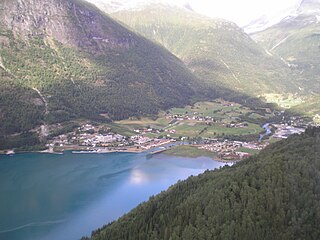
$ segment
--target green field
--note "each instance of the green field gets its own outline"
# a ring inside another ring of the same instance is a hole
[[[297,106],[305,102],[305,101],[303,98],[295,96],[296,95],[290,94],[285,94],[287,95],[279,94],[265,94],[264,96],[267,102],[271,103],[275,103],[280,107],[289,109],[293,107]]]
[[[226,124],[234,122],[238,123],[241,116],[249,115],[249,118],[256,119],[267,118],[273,116],[270,114],[266,114],[263,116],[239,104],[220,101],[214,102],[201,102],[197,103],[193,106],[188,106],[184,108],[174,108],[169,111],[173,115],[178,115],[185,114],[183,115],[196,116],[211,117],[218,121],[218,123],[212,123],[209,125],[204,122],[200,122],[191,120],[180,121],[175,125],[168,128],[168,129],[177,131],[172,136],[184,136],[195,137],[199,136],[207,138],[210,137],[219,137],[227,135],[244,135],[257,134],[263,130],[258,124],[245,122],[249,125],[243,128],[235,127],[237,128],[230,128],[224,125]]]
[[[261,151],[258,150],[246,148],[240,148],[236,151],[241,152],[248,153],[253,155],[258,153]]]
[[[218,100],[214,102],[199,102],[191,106],[187,106],[183,108],[173,108],[165,112],[159,113],[158,118],[132,118],[125,120],[113,122],[109,127],[119,133],[127,136],[131,136],[135,134],[134,130],[139,129],[147,129],[149,128],[161,130],[161,133],[147,133],[146,136],[154,138],[159,136],[170,135],[170,137],[188,137],[193,138],[197,137],[208,138],[214,138],[218,137],[239,135],[242,136],[258,134],[263,130],[260,122],[267,122],[267,118],[274,116],[269,113],[259,113],[262,111],[255,111],[236,103],[226,102],[222,100]],[[240,123],[245,124],[245,126],[230,127],[230,124],[238,124]],[[208,121],[204,120],[205,117],[212,119]],[[195,117],[200,118],[203,120],[193,119]],[[188,117],[190,119],[181,119]]]
[[[170,135],[175,137],[182,136],[195,137],[200,136],[206,138],[212,137],[210,138],[212,138],[224,136],[229,135],[244,135],[257,134],[263,130],[259,125],[255,124],[248,123],[248,127],[246,128],[231,128],[225,127],[219,124],[214,124],[211,126],[207,125],[204,123],[198,123],[195,125],[188,125],[191,124],[187,122],[183,123],[178,124],[178,126],[173,126],[168,129],[175,130],[177,131],[173,134]]]
[[[200,156],[208,157],[212,158],[217,159],[217,154],[213,152],[208,151],[199,149],[197,147],[191,146],[177,146],[170,148],[171,149],[165,151],[164,154],[175,156],[188,157],[193,158],[202,157]]]
[[[230,103],[222,101],[218,101],[214,102],[201,102],[197,103],[193,106],[188,106],[184,108],[172,108],[170,111],[171,114],[176,115],[182,114],[186,114],[186,113],[192,116],[196,113],[198,113],[204,116],[213,117],[218,120],[225,119],[231,119],[240,115],[243,115],[248,113],[252,111],[251,110],[239,104],[235,103]]]
[[[108,123],[110,124],[106,124],[106,127],[110,128],[112,132],[123,135],[124,136],[129,136],[129,137],[134,135],[136,134],[132,131],[133,130],[124,125],[120,125],[116,123]]]

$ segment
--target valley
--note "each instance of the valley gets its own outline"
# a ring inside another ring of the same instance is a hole
[[[161,110],[175,106],[181,106],[191,103],[192,98],[201,94],[202,85],[186,66],[170,52],[133,32],[127,29],[89,3],[76,0],[65,1],[57,0],[26,0],[22,1],[3,1],[0,11],[0,48],[1,64],[0,119],[2,123],[0,129],[0,136],[29,132],[39,125],[57,123],[84,118],[103,122],[128,118],[129,116],[156,114]],[[16,91],[14,100],[10,95],[12,91]],[[49,13],[45,17],[41,15],[45,12]]]
[[[240,104],[219,99],[213,102],[199,102],[183,108],[175,108],[159,113],[158,117],[148,118],[134,118],[102,124],[96,122],[80,121],[61,124],[55,124],[47,126],[48,134],[44,152],[53,153],[59,153],[70,150],[74,153],[97,153],[130,152],[134,153],[145,152],[152,153],[159,148],[161,153],[185,156],[210,156],[214,159],[224,161],[237,161],[259,152],[271,143],[287,137],[292,134],[301,133],[308,127],[312,125],[312,121],[301,117],[287,115],[283,112],[274,111],[269,108],[263,108],[251,109]],[[270,121],[270,134],[262,135],[266,130],[262,126]]]
[[[276,239],[320,239],[319,223],[320,175],[320,0],[300,0],[278,13],[279,1],[262,15],[244,25],[211,15],[191,6],[199,5],[213,12],[221,6],[212,1],[193,0],[1,0],[0,5],[0,239],[21,240],[113,240],[147,240]],[[239,4],[231,0],[226,11],[236,17],[253,11],[254,4],[244,1]]]
[[[149,39],[151,39],[158,43],[181,59],[196,76],[206,83],[207,87],[223,93],[227,88],[230,91],[222,95],[230,100],[237,95],[247,95],[255,97],[263,93],[299,93],[300,84],[299,79],[295,79],[290,68],[277,57],[271,56],[265,52],[264,48],[255,42],[234,23],[218,18],[208,18],[194,12],[186,8],[172,7],[159,4],[151,5],[145,7],[131,10],[125,10],[113,12],[109,12],[111,16],[129,26],[135,31]],[[103,5],[100,9],[104,10]]]
[[[42,16],[37,9],[21,5],[16,1],[5,1],[0,13],[2,17],[0,36],[1,75],[0,108],[0,150],[15,148],[18,151],[43,150],[50,133],[38,129],[47,130],[46,126],[51,126],[51,134],[56,135],[60,128],[70,128],[74,125],[81,125],[85,121],[103,125],[107,128],[117,128],[116,132],[129,132],[123,137],[129,137],[133,130],[129,123],[125,124],[127,118],[158,118],[168,124],[161,114],[169,109],[179,108],[199,102],[216,100],[220,98],[251,108],[268,108],[276,110],[284,109],[299,115],[311,118],[317,123],[319,114],[316,81],[305,79],[309,76],[298,73],[296,68],[283,63],[289,59],[277,52],[283,45],[273,49],[267,48],[264,39],[270,30],[260,33],[248,35],[234,23],[221,19],[210,19],[184,8],[166,6],[161,4],[151,5],[140,9],[111,12],[107,15],[93,5],[76,0],[61,4],[59,0],[45,0],[51,11],[45,21],[36,22]],[[251,122],[244,128],[222,126],[230,123],[230,117],[227,113],[208,125],[204,122],[187,120],[174,127],[164,126],[174,138],[183,137],[189,138],[228,135],[258,135],[263,123]],[[38,0],[26,0],[31,7]],[[40,10],[46,8],[43,1],[39,6]],[[61,9],[59,15],[49,16]],[[61,21],[66,21],[65,26],[61,26]],[[148,134],[156,139],[157,134]],[[316,58],[312,57],[312,67]],[[10,9],[12,16],[7,15]],[[11,96],[12,91],[16,97]],[[22,12],[17,11],[22,7]]]

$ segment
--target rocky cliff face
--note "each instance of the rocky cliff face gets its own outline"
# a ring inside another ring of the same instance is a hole
[[[30,37],[40,36],[41,37],[52,37],[64,44],[82,49],[87,49],[93,51],[98,51],[116,48],[128,48],[136,43],[133,35],[122,29],[117,26],[118,24],[107,18],[99,10],[94,7],[77,0],[72,0],[68,1],[62,0],[19,0],[13,1],[9,0],[5,0],[0,9],[0,23],[2,27],[9,29],[18,37],[26,39]]]

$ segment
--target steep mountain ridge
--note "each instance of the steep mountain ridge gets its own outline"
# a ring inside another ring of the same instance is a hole
[[[184,8],[179,8],[169,7],[162,5],[149,5],[140,10],[118,11],[112,14],[112,16],[128,25],[133,29],[147,38],[161,44],[185,62],[188,67],[201,79],[207,84],[211,86],[225,88],[255,96],[269,92],[298,92],[299,81],[292,76],[289,68],[281,60],[270,55],[238,27],[233,23],[220,19],[212,19],[195,13]]]
[[[93,5],[91,7],[88,3],[77,0],[59,1],[43,0],[40,5],[38,0],[26,0],[18,2],[6,0],[2,5],[1,12],[9,12],[14,14],[4,14],[0,20],[0,24],[8,28],[14,33],[15,37],[19,37],[27,41],[30,36],[49,37],[54,38],[65,46],[74,47],[81,49],[85,48],[91,51],[97,51],[101,53],[101,50],[107,49],[129,47],[134,45],[136,36],[125,29],[119,27],[117,23],[110,19],[106,20],[106,16],[98,11]]]
[[[6,85],[17,86],[26,89],[36,96],[40,110],[35,112],[32,116],[27,118],[22,115],[16,119],[8,118],[8,114],[0,114],[0,120],[4,129],[0,134],[7,134],[29,130],[42,121],[49,123],[59,122],[82,117],[101,120],[120,119],[135,115],[154,114],[161,109],[187,104],[200,86],[198,81],[179,59],[161,47],[127,29],[107,16],[93,5],[81,0],[6,0],[1,3],[0,12],[0,68],[6,77],[0,77],[1,88]],[[9,112],[11,108],[10,101],[3,101],[0,107],[0,113]],[[0,92],[1,98],[6,99],[7,89]],[[27,98],[27,103],[32,105],[32,100]],[[13,125],[13,128],[6,128],[7,125]],[[17,113],[21,109],[17,106]]]
[[[254,33],[252,37],[273,55],[278,56],[284,60],[296,74],[297,78],[301,79],[301,87],[305,89],[306,97],[313,97],[310,101],[312,104],[306,107],[308,101],[299,108],[300,109],[306,108],[310,109],[315,106],[314,101],[320,98],[316,97],[320,94],[320,41],[320,0],[307,0],[301,2],[301,4],[294,13],[285,18],[277,24],[261,32]],[[320,113],[320,108],[318,107],[310,111]]]
[[[188,1],[188,0],[173,1],[167,0],[107,0],[109,1],[101,0],[86,0],[94,4],[105,11],[110,14],[111,13],[119,11],[129,10],[133,10],[142,9],[146,7],[151,5],[158,4],[174,7],[181,7],[189,9],[191,9],[190,5]]]
[[[282,58],[291,68],[299,73],[301,79],[302,79],[303,87],[308,90],[316,93],[320,93],[320,77],[319,58],[320,50],[319,45],[320,37],[319,33],[320,29],[320,1],[316,0],[303,1],[294,14],[288,16],[277,24],[261,32],[255,33],[252,36],[255,40],[266,48],[269,52]]]

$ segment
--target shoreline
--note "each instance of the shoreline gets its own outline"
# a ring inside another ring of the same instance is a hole
[[[197,156],[191,156],[183,155],[183,153],[179,154],[174,154],[166,153],[172,149],[172,147],[187,146],[196,147],[196,145],[182,144],[185,142],[176,142],[172,146],[173,142],[161,145],[147,149],[138,148],[130,149],[116,149],[108,150],[110,149],[95,147],[97,148],[90,148],[78,146],[70,146],[66,148],[62,148],[57,151],[52,148],[47,149],[42,151],[27,151],[15,152],[12,150],[0,151],[0,155],[11,156],[17,154],[35,153],[44,154],[49,154],[62,155],[66,152],[71,152],[71,154],[99,154],[122,153],[144,153],[152,155],[163,154],[169,156],[183,157],[192,158],[205,157],[223,163],[237,163],[243,159],[230,160],[222,159],[217,156],[206,156],[205,154],[206,150],[199,150],[204,153]],[[166,149],[155,150],[161,147],[167,147]],[[215,154],[214,152],[211,153]]]
[[[11,153],[7,152],[4,151],[0,152],[0,155],[6,155],[8,156],[18,154],[36,153],[49,154],[53,154],[62,155],[65,153],[63,152],[71,151],[72,154],[99,154],[118,153],[141,153],[149,151],[147,150],[143,150],[139,151],[133,150],[111,150],[91,149],[87,149],[76,148],[72,149],[64,149],[60,151],[52,151],[48,150],[38,151],[28,151],[10,152]]]
[[[180,142],[169,142],[171,143],[167,143],[157,146],[146,149],[141,147],[137,148],[138,147],[133,147],[126,149],[122,148],[116,149],[109,149],[101,147],[92,147],[82,146],[72,145],[65,147],[49,148],[45,150],[39,151],[23,151],[15,152],[14,150],[10,149],[0,151],[0,155],[12,155],[16,154],[33,153],[55,154],[64,154],[64,152],[69,151],[71,151],[73,155],[74,154],[98,154],[119,153],[148,153],[148,152],[156,149],[162,147],[170,146],[174,143],[182,143]]]
[[[215,161],[217,161],[223,163],[236,163],[241,161],[244,159],[237,159],[229,160],[220,158],[217,156],[209,156],[204,153],[209,152],[210,151],[208,151],[203,149],[203,150],[198,149],[200,153],[201,152],[203,153],[196,156],[184,155],[182,151],[177,153],[178,154],[171,154],[167,152],[171,150],[171,147],[160,152],[162,154],[164,154],[168,156],[182,157],[193,158],[204,157],[209,158]],[[188,146],[196,148],[199,145],[186,145]],[[210,152],[212,154],[217,154],[217,152]],[[184,145],[179,145],[182,146]],[[156,154],[158,154],[157,152]]]

